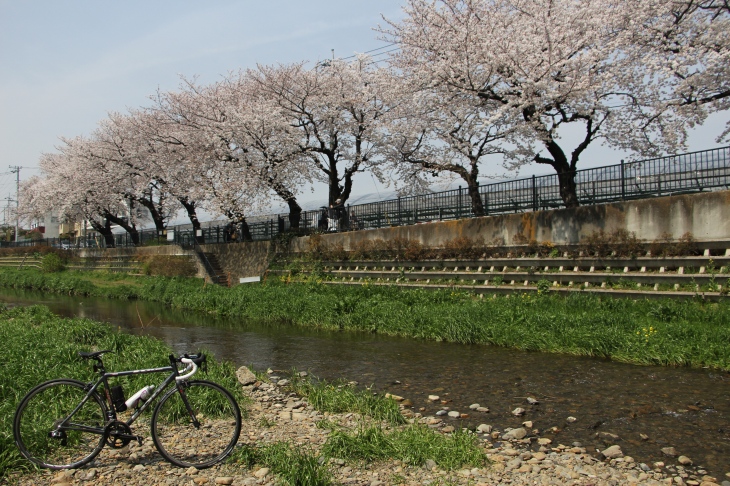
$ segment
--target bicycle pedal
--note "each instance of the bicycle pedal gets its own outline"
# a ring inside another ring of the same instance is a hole
[[[135,437],[137,441],[139,446],[142,446],[143,444],[143,437],[141,436],[135,436]]]

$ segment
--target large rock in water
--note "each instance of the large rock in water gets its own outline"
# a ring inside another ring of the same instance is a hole
[[[241,385],[245,386],[253,384],[257,381],[257,379],[253,372],[245,366],[242,366],[237,370],[236,375],[238,380]]]
[[[613,445],[601,452],[606,459],[611,459],[621,457],[623,456],[623,453],[619,445]]]
[[[509,430],[511,431],[505,433],[502,437],[505,440],[515,439],[518,440],[523,439],[527,434],[526,430],[523,428],[516,428],[516,429]]]

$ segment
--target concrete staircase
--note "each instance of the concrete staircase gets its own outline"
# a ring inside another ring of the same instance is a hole
[[[471,260],[376,261],[322,261],[320,268],[328,284],[368,285],[394,285],[427,289],[456,288],[480,294],[502,294],[544,291],[568,292],[583,291],[638,298],[692,298],[700,296],[710,300],[725,299],[730,283],[730,251],[714,256],[707,250],[703,256],[666,257],[608,258],[581,257],[571,258],[566,255],[558,258],[540,257],[490,258]],[[269,270],[270,275],[288,276],[292,273],[287,270]],[[307,275],[308,269],[301,272]]]
[[[230,286],[229,276],[224,271],[218,259],[215,254],[199,251],[197,251],[198,255],[204,266],[211,282],[218,285]]]

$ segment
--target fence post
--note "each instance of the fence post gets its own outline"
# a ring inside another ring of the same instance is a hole
[[[489,185],[484,185],[485,189],[484,196],[484,205],[485,215],[489,215]]]
[[[622,158],[620,164],[621,186],[621,201],[625,200],[625,164],[623,159]]]
[[[457,206],[456,219],[458,219],[461,217],[462,203],[462,187],[460,184],[458,187],[458,195]]]
[[[536,179],[535,175],[532,175],[532,191],[533,207],[533,211],[537,211],[538,209],[538,200],[537,196]]]
[[[398,196],[397,201],[398,222],[398,226],[400,226],[402,225],[402,221],[401,204],[401,196]]]

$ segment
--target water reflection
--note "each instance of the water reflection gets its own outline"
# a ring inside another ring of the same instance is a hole
[[[133,333],[149,335],[162,339],[179,352],[208,348],[218,357],[262,369],[271,368],[277,370],[304,369],[326,379],[344,378],[410,398],[417,409],[424,408],[424,413],[435,413],[442,405],[427,401],[428,394],[438,394],[450,409],[470,413],[467,424],[489,423],[499,428],[519,426],[524,420],[532,420],[542,434],[566,445],[578,441],[591,450],[606,448],[595,434],[602,431],[618,434],[623,452],[643,462],[662,460],[671,465],[674,460],[661,455],[661,447],[672,446],[720,478],[730,471],[730,374],[716,371],[634,366],[602,360],[526,352],[483,346],[469,346],[386,337],[365,333],[316,332],[291,326],[251,322],[240,319],[219,319],[211,316],[172,310],[151,303],[109,301],[4,290],[0,296],[1,301],[23,304],[38,303],[47,305],[58,315],[83,317],[111,323]],[[490,408],[490,413],[471,412],[467,409],[473,402]],[[509,412],[518,406],[528,410],[524,417],[515,417]],[[538,398],[539,405],[527,405],[526,397]],[[565,422],[568,416],[577,417],[576,423]],[[559,429],[558,433],[547,432],[552,426]],[[650,438],[643,441],[640,434]]]

